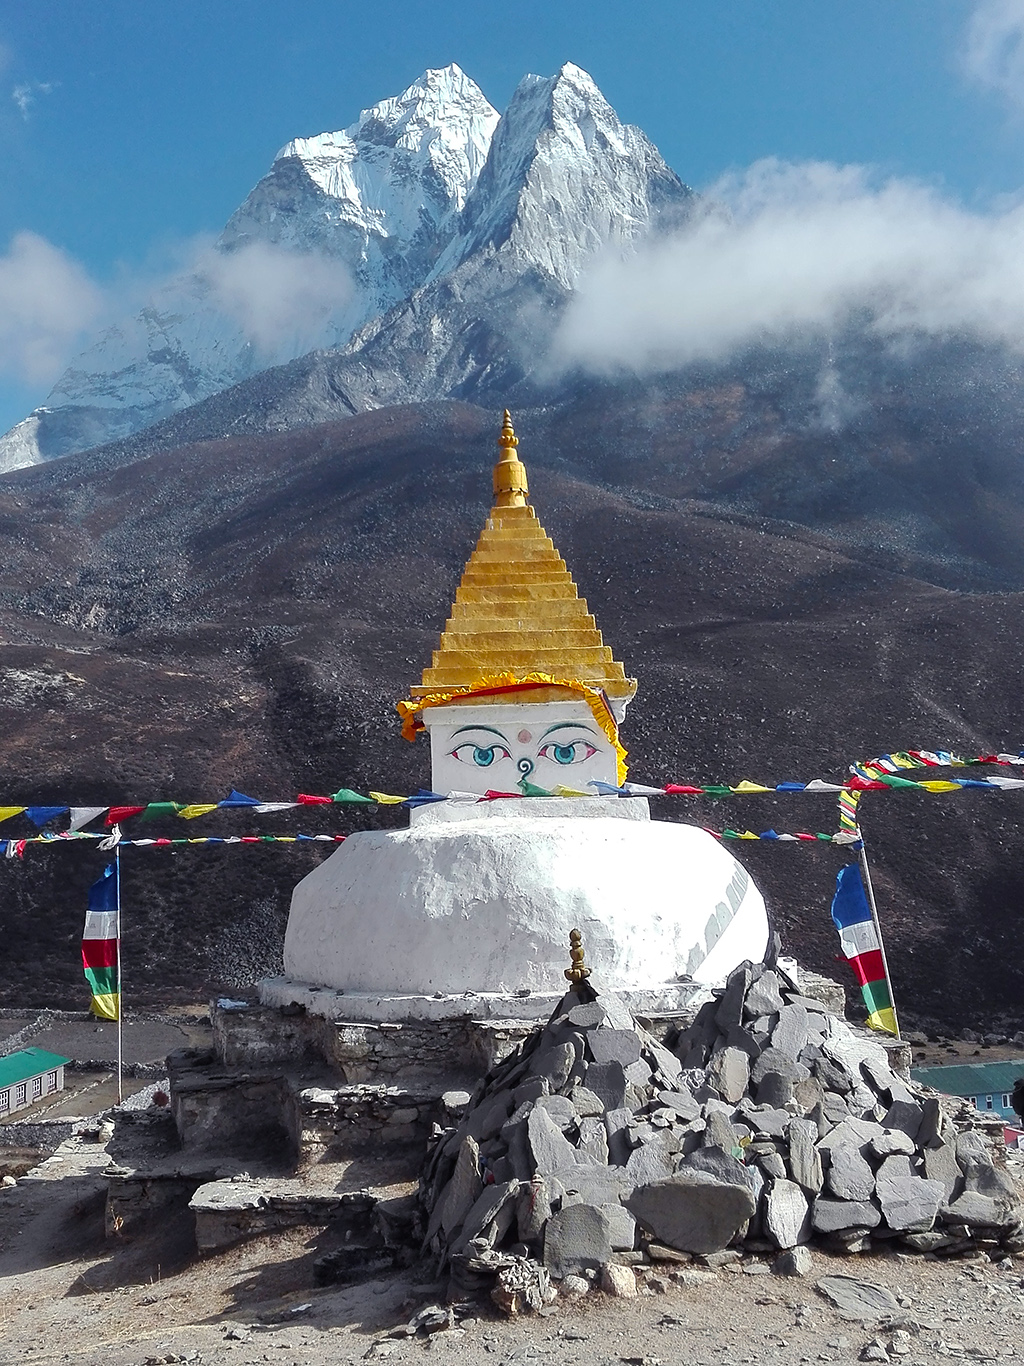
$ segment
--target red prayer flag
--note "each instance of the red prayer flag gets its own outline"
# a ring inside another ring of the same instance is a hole
[[[105,822],[109,828],[141,813],[146,810],[146,805],[135,805],[133,806],[113,806],[108,809]]]

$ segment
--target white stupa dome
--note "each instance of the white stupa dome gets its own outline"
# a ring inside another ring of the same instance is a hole
[[[764,901],[744,868],[706,832],[693,826],[652,821],[646,798],[583,795],[624,781],[626,756],[617,730],[637,686],[612,655],[564,563],[527,502],[527,474],[516,453],[517,441],[507,412],[494,477],[495,503],[465,572],[438,650],[409,701],[398,704],[408,738],[425,729],[430,735],[433,789],[467,798],[414,808],[409,830],[357,832],[294,889],[285,942],[285,976],[260,985],[266,1004],[300,1002],[315,1012],[359,1020],[415,1020],[459,1016],[533,1018],[544,1014],[563,992],[570,930],[581,930],[589,963],[605,989],[620,992],[638,1011],[677,1010],[693,996],[696,986],[718,983],[741,961],[762,959],[770,936]]]

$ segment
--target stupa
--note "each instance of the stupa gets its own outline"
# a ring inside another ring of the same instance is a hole
[[[764,901],[745,869],[710,835],[695,826],[651,820],[648,798],[629,794],[619,728],[637,687],[605,643],[567,568],[528,502],[528,481],[507,410],[493,480],[494,504],[461,581],[439,648],[409,699],[398,703],[406,738],[429,734],[433,792],[450,798],[412,808],[408,830],[357,832],[294,889],[285,942],[285,975],[260,985],[267,1005],[303,1004],[312,1013],[356,1020],[417,1021],[471,1015],[475,1018],[541,1018],[558,1000],[571,930],[580,929],[604,988],[619,992],[634,1010],[657,1012],[684,1008],[699,987],[721,982],[740,961],[762,959],[770,936]]]

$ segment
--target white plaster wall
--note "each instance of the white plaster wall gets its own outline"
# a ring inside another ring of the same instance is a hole
[[[745,871],[713,838],[695,827],[639,820],[506,817],[489,815],[394,832],[358,832],[295,888],[285,941],[285,971],[289,979],[353,992],[418,994],[557,990],[568,962],[568,931],[582,930],[588,963],[608,990],[655,990],[686,972],[700,982],[720,981],[738,961],[763,957],[769,931],[762,897]]]
[[[430,737],[432,790],[441,793],[460,791],[482,794],[489,790],[514,792],[522,778],[547,790],[559,785],[587,792],[591,779],[617,784],[616,754],[584,700],[567,700],[549,703],[454,705],[427,709],[422,715]],[[473,759],[476,748],[491,755],[490,763],[480,764]],[[573,752],[570,762],[558,762],[555,749]]]

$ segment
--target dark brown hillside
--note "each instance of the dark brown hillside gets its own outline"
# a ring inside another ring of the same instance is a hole
[[[462,403],[390,408],[288,433],[219,439],[108,467],[84,455],[0,479],[0,802],[214,800],[232,785],[266,799],[351,786],[405,790],[429,781],[427,751],[401,741],[393,705],[426,663],[487,508],[497,415]],[[838,776],[850,760],[901,746],[1014,749],[1024,736],[1019,670],[1023,593],[965,591],[948,585],[971,553],[956,525],[973,527],[987,563],[1024,564],[1024,537],[1010,461],[994,473],[957,467],[953,445],[937,468],[919,448],[905,466],[886,460],[887,502],[927,489],[937,552],[929,559],[918,534],[906,550],[882,523],[868,476],[851,463],[837,526],[808,529],[738,508],[740,481],[815,491],[808,471],[823,447],[783,455],[766,440],[713,445],[734,416],[724,393],[708,398],[703,439],[715,448],[694,474],[693,421],[677,416],[678,440],[629,441],[630,419],[586,407],[525,414],[520,433],[534,501],[617,653],[642,683],[624,731],[637,781],[776,781]],[[1024,807],[1019,796],[969,793],[944,797],[869,795],[863,808],[899,991],[908,1009],[959,1024],[1017,1012],[1023,984]],[[193,992],[272,969],[292,883],[321,855],[312,848],[132,850],[125,854],[129,981],[139,993]],[[81,1001],[76,948],[86,886],[102,860],[95,852],[35,849],[0,868],[5,964],[0,983],[5,1004]],[[766,890],[789,947],[818,969],[834,970],[835,944],[827,909],[839,856],[832,849],[746,844],[735,847]],[[696,803],[664,798],[656,814],[752,829],[834,829],[831,799],[797,796]],[[186,832],[355,828],[361,818],[346,810],[281,817],[208,816]],[[876,517],[886,545],[856,549],[841,522]],[[29,832],[12,820],[0,835]]]

